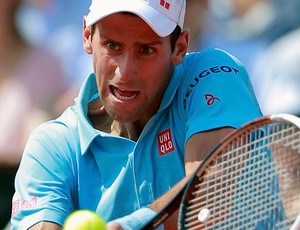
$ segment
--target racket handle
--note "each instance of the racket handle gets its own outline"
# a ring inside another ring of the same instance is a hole
[[[300,213],[297,218],[290,229],[291,230],[299,230],[300,228]]]

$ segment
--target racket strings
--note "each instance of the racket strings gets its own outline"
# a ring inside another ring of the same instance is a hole
[[[230,207],[231,199],[226,199],[226,197],[233,197],[232,190],[229,186],[232,184],[238,183],[237,180],[241,177],[238,173],[234,171],[235,173],[226,174],[222,174],[218,180],[213,183],[209,180],[201,184],[205,186],[201,188],[198,184],[198,190],[192,194],[197,197],[191,201],[190,205],[187,209],[188,213],[186,217],[188,222],[191,223],[192,219],[195,219],[195,214],[198,214],[201,209],[204,205],[210,210],[214,213],[216,213],[215,207],[219,207],[221,204],[226,207],[226,201]],[[250,188],[254,189],[258,191],[266,197],[273,198],[268,188],[261,184],[251,178],[250,177],[248,183],[244,183],[239,185],[235,193],[239,194],[239,190],[246,190]],[[262,177],[266,172],[270,176],[274,175],[275,177],[276,173],[273,168],[268,167],[270,166],[264,160],[262,163],[262,169],[257,169],[252,173],[255,173],[258,178]],[[206,205],[207,201],[203,199],[204,193],[206,197],[213,197],[215,200],[208,205]],[[251,207],[253,202],[250,200],[244,200],[244,203],[248,208]],[[239,210],[229,212],[232,214],[238,214]],[[248,166],[242,170],[247,170],[252,168],[252,166]],[[227,182],[225,186],[222,185],[223,181]],[[214,171],[214,175],[217,175],[218,173]],[[235,182],[229,182],[230,180]],[[254,157],[251,159],[255,159]],[[220,188],[217,187],[220,186]]]
[[[252,131],[248,131],[223,147],[221,152],[217,153],[211,164],[199,175],[198,182],[194,186],[191,198],[186,204],[184,229],[250,229],[256,227],[261,221],[261,226],[270,229],[286,229],[295,218],[300,209],[299,198],[300,178],[299,162],[300,138],[299,129],[289,124],[275,124]],[[198,213],[204,209],[208,209],[211,215],[207,220],[202,222],[198,220]]]
[[[194,208],[201,207],[205,201],[202,196],[204,195],[209,197],[210,196],[214,196],[215,199],[220,199],[227,195],[232,195],[232,190],[231,192],[230,187],[224,187],[216,189],[214,189],[218,186],[223,185],[221,181],[221,183],[217,183],[217,182],[212,186],[214,187],[210,187],[210,183],[202,184],[203,185],[208,187],[203,187],[197,186],[198,190],[192,194],[196,197],[196,198],[191,201],[190,202],[190,206],[186,209],[192,211],[187,215],[192,215],[198,211]],[[265,193],[266,193],[264,186],[260,184],[257,185],[257,181],[250,178],[250,179],[247,183],[241,184],[235,192],[239,194],[239,190],[248,189],[248,187],[252,187],[254,189],[261,189],[259,190]],[[272,169],[268,169],[268,165],[265,165],[266,170],[262,173],[259,169],[258,172],[257,177],[259,178],[260,175],[265,175],[265,173],[269,173],[269,176],[276,176],[276,172]],[[232,180],[235,180],[241,177],[238,175],[233,176],[235,177],[228,177]],[[225,176],[222,176],[222,179],[225,179]]]

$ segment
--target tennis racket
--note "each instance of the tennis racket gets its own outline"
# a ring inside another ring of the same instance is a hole
[[[218,144],[202,163],[191,178],[189,182],[158,215],[149,222],[142,230],[155,229],[166,221],[180,206],[178,222],[178,229],[280,229],[289,229],[294,222],[293,230],[300,229],[295,220],[300,209],[300,119],[292,115],[286,114],[277,114],[256,119],[231,133]],[[300,223],[300,216],[297,221]]]
[[[184,229],[273,229],[300,229],[300,216],[296,222],[300,209],[300,119],[294,116],[286,114],[266,116],[256,120],[235,131],[226,138],[222,142],[202,163],[190,181],[184,193],[179,212],[178,229]]]

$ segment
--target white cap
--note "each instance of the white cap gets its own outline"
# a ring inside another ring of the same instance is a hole
[[[183,29],[184,19],[185,14],[186,0],[92,0],[92,2],[86,20],[86,25],[90,26],[105,17],[115,13],[122,12],[129,12],[135,14],[140,17],[160,36],[165,37],[171,34],[178,24],[182,30]]]

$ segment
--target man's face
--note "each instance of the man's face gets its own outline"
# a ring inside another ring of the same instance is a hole
[[[92,54],[94,69],[97,80],[98,89],[101,96],[101,100],[106,110],[111,117],[121,122],[130,122],[148,120],[157,110],[159,106],[163,95],[172,75],[174,65],[178,64],[176,56],[171,50],[170,37],[160,38],[141,18],[129,14],[117,13],[104,18],[98,22],[93,35],[89,36],[90,46],[87,52]],[[88,33],[85,33],[87,38]]]

